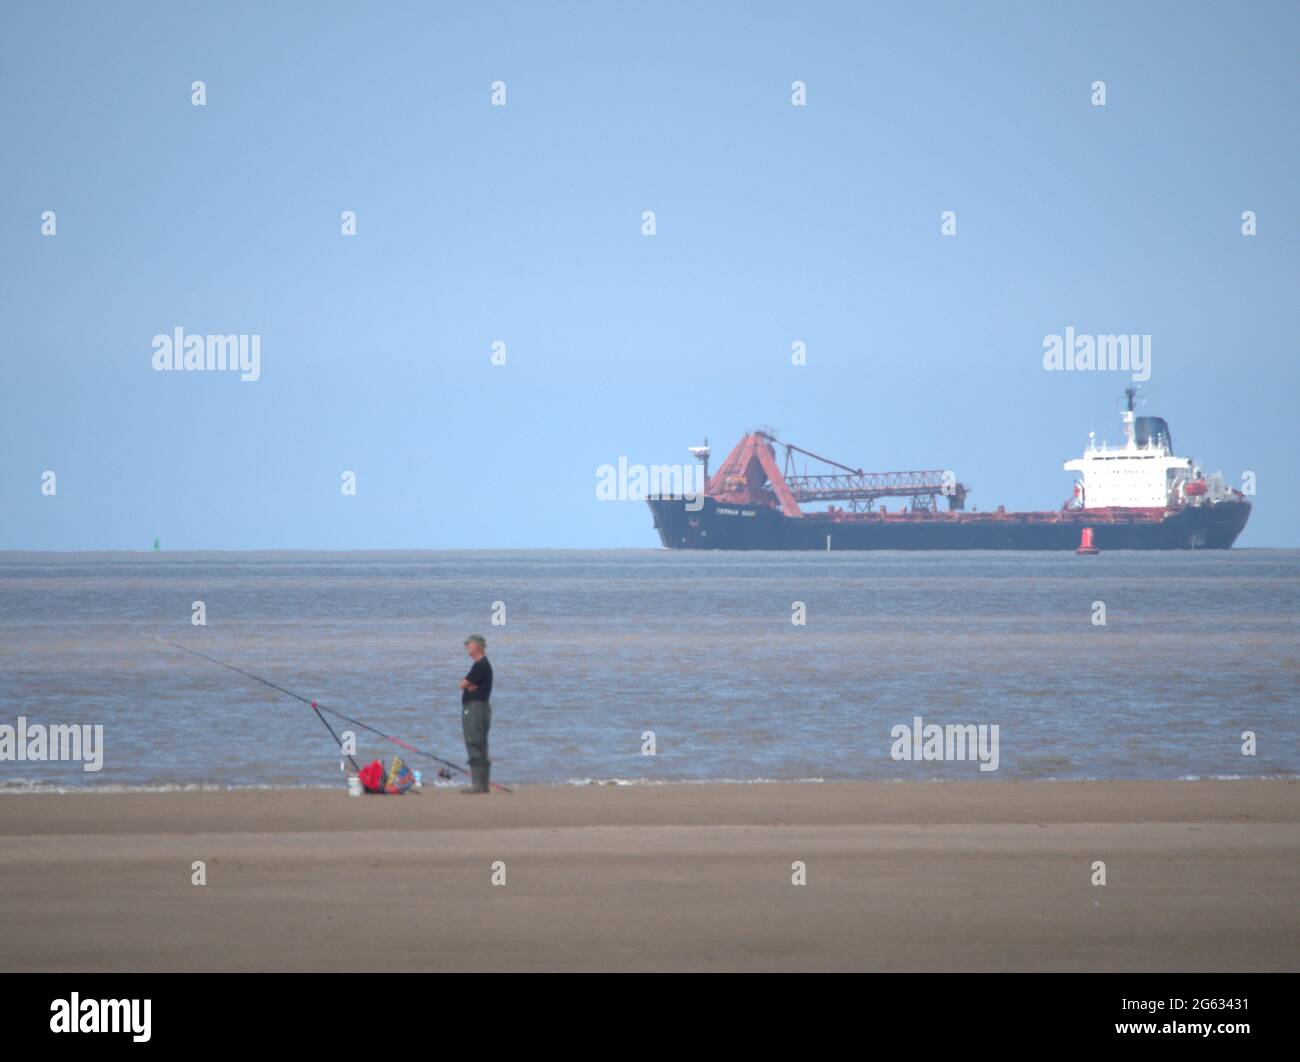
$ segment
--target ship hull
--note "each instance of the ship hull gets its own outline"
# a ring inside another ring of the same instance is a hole
[[[661,496],[648,499],[663,546],[673,549],[768,550],[1072,550],[1078,547],[1083,527],[1092,527],[1094,545],[1101,550],[1177,550],[1230,548],[1246,524],[1252,506],[1246,501],[1229,501],[1171,510],[1139,509],[1067,510],[1052,512],[1004,513],[954,512],[924,513],[811,513],[791,518],[772,508],[721,503],[709,497],[689,501],[680,497]]]

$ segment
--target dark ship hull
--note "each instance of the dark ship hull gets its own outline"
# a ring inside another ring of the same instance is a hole
[[[1224,549],[1231,547],[1245,526],[1251,510],[1250,503],[1236,500],[1171,509],[1068,509],[1052,512],[815,512],[792,518],[769,506],[723,503],[709,497],[688,501],[680,496],[659,496],[648,499],[663,546],[673,549],[775,550],[1073,550],[1079,546],[1083,528],[1093,528],[1093,544],[1101,550],[1159,550]]]

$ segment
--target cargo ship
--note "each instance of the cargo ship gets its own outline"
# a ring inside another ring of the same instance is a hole
[[[1128,388],[1123,418],[1124,442],[1116,447],[1098,444],[1093,433],[1081,458],[1064,462],[1064,470],[1077,473],[1073,495],[1058,510],[1021,512],[966,510],[969,489],[948,469],[869,473],[780,441],[770,427],[749,432],[732,450],[712,478],[708,476],[709,445],[690,449],[703,466],[704,493],[656,494],[647,498],[662,545],[671,549],[776,550],[1077,550],[1081,544],[1099,550],[1229,549],[1245,527],[1252,507],[1241,491],[1228,485],[1220,473],[1206,474],[1192,459],[1175,456],[1168,423],[1160,417],[1136,415],[1134,388]],[[882,503],[888,499],[902,499],[894,512]],[[778,465],[777,447],[784,448],[784,460]]]

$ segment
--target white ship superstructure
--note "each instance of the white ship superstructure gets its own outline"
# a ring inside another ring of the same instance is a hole
[[[1190,459],[1174,455],[1168,423],[1161,417],[1138,417],[1134,410],[1135,390],[1127,390],[1127,409],[1123,412],[1124,444],[1114,447],[1098,444],[1092,432],[1088,447],[1081,458],[1065,462],[1063,469],[1079,473],[1073,507],[1085,509],[1129,508],[1177,508],[1219,503],[1240,495],[1229,487],[1219,473],[1206,474]]]

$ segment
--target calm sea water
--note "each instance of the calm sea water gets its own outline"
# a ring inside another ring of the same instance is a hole
[[[462,763],[457,682],[467,669],[463,635],[485,633],[497,677],[491,742],[495,777],[505,782],[757,780],[1256,777],[1300,774],[1300,551],[1244,550],[1228,552],[1101,555],[997,553],[727,554],[638,551],[310,553],[0,554],[0,722],[103,724],[105,766],[96,774],[65,763],[0,762],[0,791],[45,787],[343,785],[337,749],[310,709],[255,683],[152,640],[157,635],[193,646]],[[982,773],[975,762],[901,762],[891,758],[891,729],[919,715],[925,723],[998,725],[1000,769]],[[360,757],[388,756],[396,749],[361,732]],[[1257,756],[1242,756],[1242,734],[1257,734]],[[205,602],[207,626],[191,624],[194,601]],[[504,603],[506,624],[492,625],[494,602]],[[792,624],[795,601],[806,607],[806,625]],[[1105,603],[1106,624],[1094,625],[1095,601]],[[653,732],[657,755],[642,754],[647,730]]]

